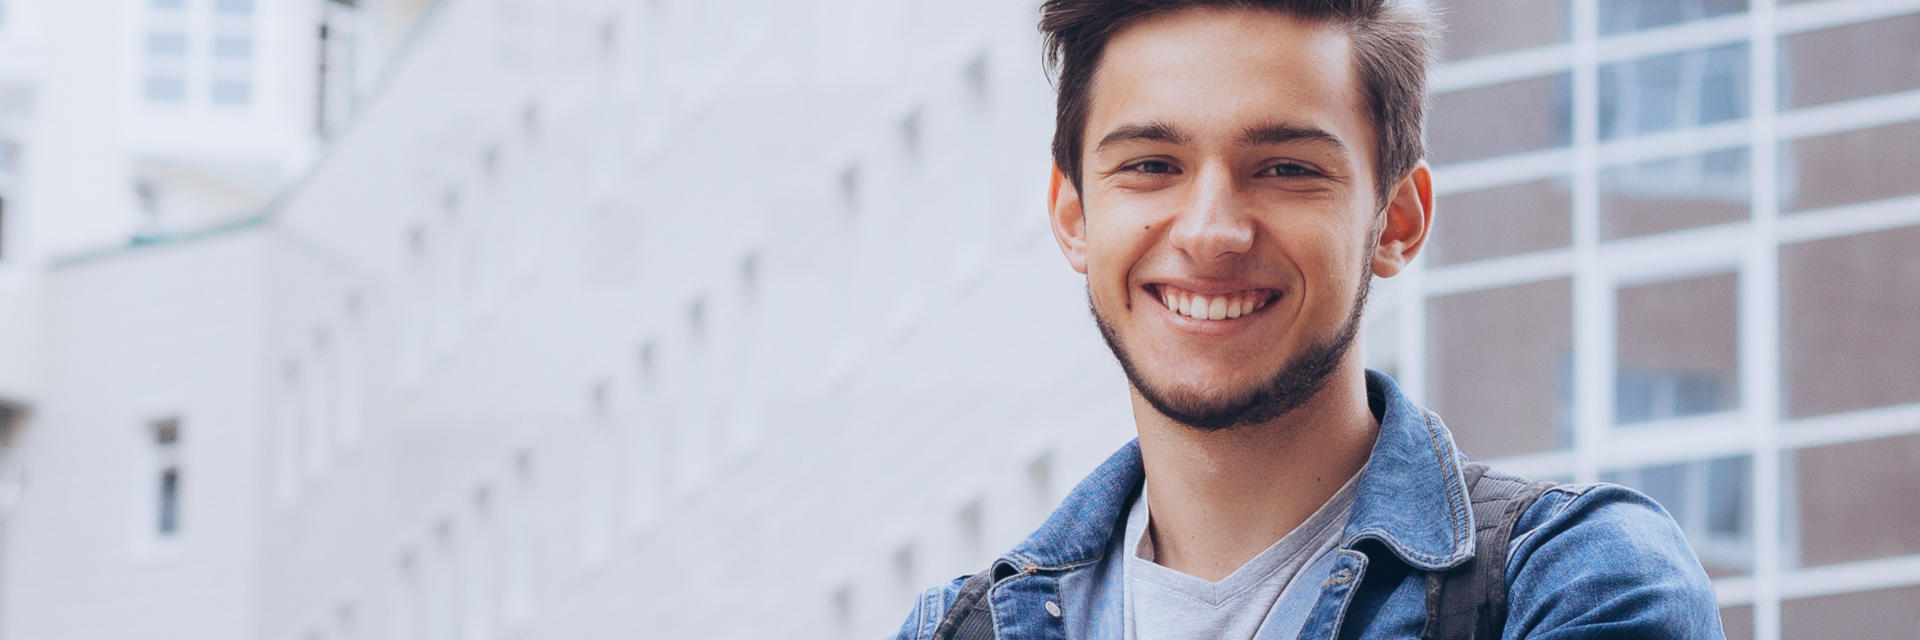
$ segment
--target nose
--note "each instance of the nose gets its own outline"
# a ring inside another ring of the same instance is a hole
[[[1216,167],[1207,167],[1190,184],[1192,190],[1169,232],[1172,245],[1196,262],[1205,263],[1229,258],[1249,252],[1254,236],[1254,226],[1247,203],[1228,170]]]

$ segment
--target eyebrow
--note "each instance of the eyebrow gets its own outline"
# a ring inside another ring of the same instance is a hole
[[[1298,142],[1316,143],[1331,146],[1334,150],[1343,154],[1347,153],[1347,147],[1341,138],[1323,129],[1282,122],[1275,122],[1249,127],[1243,132],[1238,142],[1243,146],[1274,145]]]
[[[1299,142],[1315,143],[1332,147],[1335,151],[1343,154],[1347,153],[1347,146],[1341,138],[1323,129],[1284,122],[1273,122],[1247,127],[1236,142],[1241,146],[1275,145]],[[1179,145],[1189,144],[1191,138],[1174,126],[1163,121],[1123,124],[1105,135],[1094,147],[1095,153],[1121,143],[1135,141],[1148,141]]]
[[[1169,124],[1161,121],[1155,121],[1146,123],[1134,123],[1124,124],[1111,131],[1099,141],[1094,150],[1098,152],[1116,144],[1132,141],[1149,141],[1180,145],[1186,144],[1191,140],[1188,136]]]

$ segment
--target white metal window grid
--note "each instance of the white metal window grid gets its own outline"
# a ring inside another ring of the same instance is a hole
[[[251,78],[252,62],[258,43],[253,36],[253,15],[250,5],[245,12],[227,11],[216,5],[209,24],[205,58],[208,70],[209,83],[207,87],[209,103],[225,108],[246,107],[254,101],[255,88]],[[232,50],[230,43],[245,42],[247,51],[243,56]]]
[[[189,56],[195,49],[192,43],[192,22],[189,15],[178,9],[155,5],[146,14],[147,28],[140,33],[139,49],[144,61],[145,72],[141,78],[141,94],[148,103],[171,104],[183,104],[189,101],[190,93],[187,89],[191,66]],[[176,41],[182,46],[180,51],[155,50],[156,43]],[[177,83],[178,93],[155,95],[164,83]]]
[[[1571,147],[1530,152],[1436,168],[1436,187],[1443,195],[1553,177],[1573,179],[1573,246],[1432,269],[1417,261],[1394,290],[1396,359],[1405,388],[1418,399],[1424,399],[1426,360],[1425,303],[1428,298],[1569,277],[1574,285],[1575,437],[1571,450],[1504,458],[1493,462],[1538,476],[1556,476],[1570,468],[1576,481],[1594,481],[1602,471],[1632,469],[1643,465],[1751,455],[1749,501],[1753,574],[1714,581],[1721,606],[1752,605],[1754,638],[1778,639],[1782,600],[1920,584],[1920,554],[1802,568],[1784,568],[1783,549],[1799,547],[1784,524],[1794,492],[1783,484],[1783,453],[1822,445],[1920,433],[1920,402],[1787,421],[1779,415],[1779,403],[1753,400],[1778,397],[1780,387],[1778,249],[1791,244],[1920,224],[1920,194],[1780,216],[1778,146],[1791,140],[1920,119],[1920,89],[1779,113],[1777,102],[1778,37],[1920,12],[1917,0],[1836,0],[1777,8],[1772,0],[1754,0],[1749,12],[1600,39],[1597,35],[1597,0],[1574,0],[1572,42],[1441,65],[1433,75],[1436,94],[1570,70],[1573,80],[1573,134]],[[1657,421],[1615,431],[1613,421],[1615,291],[1624,284],[1664,281],[1729,270],[1738,272],[1740,407],[1730,412]],[[1749,43],[1748,118],[1723,123],[1601,143],[1598,134],[1598,68],[1604,64],[1740,41]],[[1750,219],[1603,243],[1599,239],[1599,174],[1605,168],[1742,148],[1749,150]]]

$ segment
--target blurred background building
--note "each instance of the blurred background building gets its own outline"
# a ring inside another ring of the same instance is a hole
[[[1076,480],[1133,433],[1122,379],[1086,316],[1080,280],[1059,259],[1042,215],[1053,97],[1041,71],[1034,2],[578,0],[0,0],[0,640],[148,637],[333,639],[878,637],[894,630],[922,586],[975,570],[1028,532]],[[1920,79],[1920,0],[1452,0],[1429,126],[1439,199],[1435,238],[1410,273],[1375,287],[1366,342],[1368,360],[1443,415],[1468,453],[1540,477],[1627,482],[1672,510],[1709,568],[1731,638],[1912,637],[1920,617],[1920,345]]]

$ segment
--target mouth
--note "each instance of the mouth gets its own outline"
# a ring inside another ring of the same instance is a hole
[[[1280,297],[1280,291],[1272,289],[1253,289],[1207,294],[1187,290],[1168,284],[1150,284],[1145,287],[1148,293],[1170,311],[1187,318],[1205,321],[1223,321],[1236,319],[1259,312]]]

